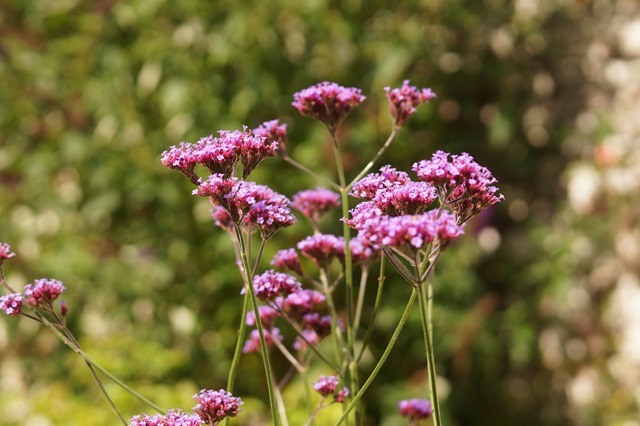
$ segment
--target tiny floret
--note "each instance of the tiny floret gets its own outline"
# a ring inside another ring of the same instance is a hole
[[[197,400],[197,405],[193,409],[207,425],[218,425],[221,421],[227,417],[234,417],[241,412],[240,406],[244,404],[239,397],[234,397],[231,393],[221,389],[220,391],[206,390],[202,390],[192,397]]]
[[[57,299],[59,296],[65,289],[61,281],[53,279],[38,279],[32,284],[27,284],[24,289],[24,294],[27,304],[37,307],[49,304]]]
[[[23,299],[21,293],[13,293],[0,296],[0,310],[4,311],[6,315],[16,316],[20,314],[22,310],[22,303]]]

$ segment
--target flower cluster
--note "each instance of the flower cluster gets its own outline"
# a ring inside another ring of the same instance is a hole
[[[287,141],[287,137],[286,124],[279,125],[279,120],[272,120],[263,123],[257,128],[253,130],[254,135],[265,138],[267,143],[277,142],[277,154],[282,157],[286,157],[287,156],[285,148]]]
[[[324,303],[326,298],[323,294],[317,291],[309,289],[300,289],[297,291],[293,292],[286,297],[285,298],[276,300],[276,306],[277,306],[290,316],[297,318],[311,312]]]
[[[373,173],[369,174],[354,184],[350,192],[350,195],[367,200],[372,200],[376,195],[379,190],[386,188],[401,187],[412,181],[406,172],[398,171],[394,168],[388,165],[381,168],[379,173]]]
[[[254,290],[257,298],[265,302],[273,301],[279,296],[288,296],[293,293],[297,292],[301,290],[301,285],[294,276],[272,270],[269,270],[262,274],[254,276],[253,281]]]
[[[280,316],[280,314],[277,310],[270,306],[263,306],[258,307],[259,314],[262,325],[266,328],[271,328],[273,325],[276,318]],[[251,326],[256,326],[256,320],[254,311],[248,311],[246,319],[246,325]]]
[[[24,288],[24,296],[28,304],[37,307],[49,305],[58,298],[65,289],[61,281],[53,279],[46,279],[41,279],[35,280],[33,284],[27,284]]]
[[[335,132],[338,125],[342,120],[354,107],[358,105],[366,99],[358,88],[345,88],[335,83],[323,82],[302,90],[293,95],[295,101],[291,104],[304,116],[309,116],[325,124],[331,133]]]
[[[472,156],[466,153],[451,156],[451,161],[448,153],[441,151],[436,151],[430,160],[423,160],[414,164],[412,168],[421,180],[428,182],[435,186],[438,190],[441,202],[448,204],[459,217],[459,222],[462,223],[486,208],[504,199],[503,195],[497,194],[498,188],[492,185],[497,182],[489,170],[475,162]]]
[[[191,414],[185,413],[179,410],[171,410],[165,415],[160,415],[160,414],[149,416],[145,414],[137,415],[130,419],[129,426],[203,426],[203,419],[197,414]]]
[[[398,408],[401,415],[411,420],[417,420],[431,418],[433,411],[432,405],[430,401],[426,399],[410,399],[408,400],[402,400],[398,402]]]
[[[19,315],[22,311],[22,306],[23,298],[20,293],[13,293],[0,296],[0,310],[4,311],[8,315],[15,316]]]
[[[15,253],[11,252],[11,248],[10,248],[9,244],[8,244],[4,242],[0,242],[0,265],[2,265],[3,261],[7,259],[11,258],[15,256]]]
[[[402,126],[410,116],[414,114],[418,106],[436,97],[436,94],[429,88],[418,89],[414,86],[409,86],[409,80],[405,80],[401,88],[392,89],[385,87],[389,103],[390,111],[396,127]]]
[[[260,344],[259,331],[255,329],[251,331],[248,340],[244,344],[242,351],[244,353],[250,353],[258,351],[260,348]],[[280,334],[280,330],[276,327],[273,327],[269,329],[263,329],[265,342],[267,346],[271,346],[275,340],[279,341],[279,342],[283,340],[283,336]]]
[[[378,190],[376,195],[372,200],[382,212],[390,216],[411,215],[415,215],[424,212],[437,197],[436,190],[431,184],[424,182],[415,182],[411,181],[402,186],[395,186]]]
[[[297,248],[301,251],[303,255],[313,260],[316,265],[321,268],[327,268],[333,259],[344,253],[344,238],[328,234],[314,234],[304,239],[297,244]]]
[[[324,398],[333,395],[336,402],[342,403],[345,401],[349,394],[348,388],[344,387],[340,391],[336,392],[338,386],[339,380],[336,376],[320,376],[317,381],[313,383],[313,387],[315,391],[319,393]]]
[[[197,405],[193,409],[207,425],[217,425],[219,422],[228,417],[234,417],[241,412],[240,406],[244,404],[239,397],[234,397],[231,393],[221,389],[220,391],[206,390],[202,390],[192,398],[197,400]]]
[[[302,316],[302,323],[304,327],[301,334],[304,338],[299,335],[293,345],[293,348],[299,351],[305,349],[308,343],[314,345],[320,342],[325,337],[331,333],[331,317],[328,315],[321,315],[318,313],[307,313]]]
[[[332,209],[338,207],[340,204],[340,195],[334,192],[324,188],[319,187],[315,189],[301,191],[294,195],[292,199],[292,203],[293,207],[300,211],[303,215],[310,219],[313,224],[317,227],[322,216]]]
[[[273,260],[269,263],[273,266],[280,269],[292,271],[300,275],[303,275],[302,267],[300,261],[298,254],[295,249],[292,248],[280,250],[275,254]]]

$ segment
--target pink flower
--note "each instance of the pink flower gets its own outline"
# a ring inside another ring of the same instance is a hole
[[[2,265],[3,261],[7,259],[11,258],[15,256],[15,253],[11,252],[11,249],[8,243],[2,242],[0,242],[0,265]]]
[[[254,290],[257,298],[263,301],[273,301],[279,296],[287,296],[301,290],[301,284],[293,276],[272,270],[269,270],[262,274],[254,276],[253,281]]]
[[[21,293],[13,293],[0,296],[0,310],[4,311],[7,315],[16,316],[20,314],[22,309],[22,301],[23,299]]]
[[[272,140],[265,136],[258,136],[251,132],[245,127],[242,132],[234,132],[224,135],[228,137],[238,138],[238,142],[241,162],[243,166],[243,179],[246,179],[249,175],[262,160],[269,157],[274,157],[278,146],[278,142]]]
[[[251,332],[248,340],[244,344],[242,352],[245,353],[249,353],[256,352],[260,350],[260,346],[259,331],[255,329],[251,331]],[[264,334],[265,342],[267,346],[272,346],[274,339],[282,342],[283,338],[279,329],[275,327],[269,330],[263,329]]]
[[[61,281],[53,279],[39,279],[34,281],[34,284],[27,284],[24,289],[24,295],[28,304],[36,307],[49,304],[57,299],[59,296],[65,289]]]
[[[197,400],[197,404],[193,409],[207,425],[217,425],[221,421],[227,417],[234,417],[241,412],[240,406],[244,404],[239,397],[234,397],[231,393],[221,389],[220,391],[202,390],[192,397]]]
[[[409,80],[405,80],[401,88],[391,89],[388,87],[384,87],[389,101],[390,112],[394,120],[395,127],[399,127],[403,125],[409,117],[415,113],[417,107],[436,97],[436,94],[429,88],[418,89],[414,86],[409,86]]]
[[[277,252],[274,257],[270,264],[275,267],[280,269],[289,270],[293,271],[300,275],[303,275],[303,273],[300,261],[298,254],[292,247],[291,249],[284,249]]]
[[[214,220],[215,225],[219,227],[228,232],[233,232],[233,220],[231,216],[227,210],[222,207],[218,206],[214,206],[210,211],[211,215]]]
[[[303,116],[309,116],[320,121],[325,124],[333,134],[341,121],[350,111],[353,108],[365,100],[365,97],[361,94],[361,90],[356,88],[345,88],[335,83],[323,82],[293,94],[294,100],[292,104]]]
[[[254,225],[259,228],[263,239],[268,239],[279,229],[293,225],[297,220],[288,207],[278,203],[273,203],[272,200],[264,200],[253,204],[245,216],[243,222],[250,227]]]
[[[171,146],[169,150],[162,153],[161,159],[162,165],[179,171],[186,175],[193,183],[197,183],[198,179],[194,171],[195,165],[199,162],[195,153],[193,145],[185,142],[180,142],[179,146]]]
[[[338,377],[332,376],[319,376],[318,381],[313,383],[313,387],[315,391],[319,393],[324,397],[334,394],[338,385],[339,381]]]
[[[279,306],[288,314],[295,317],[299,317],[303,315],[311,312],[317,307],[325,302],[326,298],[323,294],[317,291],[308,289],[301,289],[290,294],[284,299],[276,301],[277,306]]]
[[[240,132],[219,131],[220,138],[213,137],[212,135],[202,138],[193,146],[193,152],[197,162],[209,169],[211,173],[218,174],[222,174],[224,178],[228,178],[234,175],[237,163],[239,159],[240,143],[240,137],[233,137]]]
[[[373,173],[369,174],[354,184],[350,192],[352,196],[368,200],[372,200],[376,195],[379,190],[403,186],[411,182],[411,180],[406,172],[399,171],[388,165],[381,168],[379,173]]]
[[[424,182],[408,182],[403,185],[380,189],[377,193],[373,200],[377,207],[384,213],[390,216],[411,215],[422,213],[426,210],[437,197],[436,189],[431,184]]]
[[[426,399],[411,399],[407,400],[403,400],[399,401],[398,406],[401,415],[408,418],[412,420],[426,419],[432,416],[433,411],[431,402]]]
[[[323,215],[340,205],[340,195],[334,192],[324,188],[319,187],[315,189],[301,191],[294,195],[292,199],[292,205],[305,216],[310,219],[315,226],[318,226],[320,220]]]
[[[344,238],[328,234],[315,234],[300,241],[297,246],[301,253],[314,261],[319,268],[326,268],[334,258],[344,251]]]
[[[279,317],[280,313],[275,309],[269,306],[259,306],[258,308],[261,322],[264,328],[268,329],[272,327],[275,321],[275,319]],[[254,311],[248,311],[246,319],[246,325],[251,326],[255,326],[256,324]]]
[[[266,138],[266,143],[277,142],[277,154],[283,157],[287,156],[285,148],[287,140],[287,130],[286,132],[287,125],[285,124],[280,125],[278,120],[273,120],[262,123],[258,128],[253,130],[254,135]]]
[[[342,387],[344,388],[334,395],[334,397],[335,401],[339,403],[344,403],[349,395],[350,393],[348,388],[346,387]]]
[[[145,414],[137,415],[130,419],[129,426],[203,426],[203,421],[199,415],[195,414],[190,414],[184,413],[179,410],[171,410],[165,415],[158,414],[151,416]]]

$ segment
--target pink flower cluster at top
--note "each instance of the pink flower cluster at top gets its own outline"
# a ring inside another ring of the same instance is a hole
[[[185,413],[179,410],[171,410],[165,415],[158,414],[150,416],[145,414],[137,415],[130,419],[129,426],[203,426],[204,424],[202,418],[197,414],[191,414]]]
[[[396,127],[402,126],[410,116],[414,114],[418,106],[436,97],[436,94],[429,88],[418,89],[414,86],[409,86],[409,80],[405,80],[401,88],[392,89],[385,87],[389,103],[390,111]]]
[[[197,400],[197,405],[193,409],[207,425],[217,425],[219,422],[228,417],[234,417],[240,413],[243,403],[239,397],[234,397],[231,393],[221,389],[220,391],[206,390],[202,390],[192,398]]]
[[[432,404],[429,400],[425,399],[410,399],[408,400],[402,400],[398,402],[398,408],[401,415],[408,418],[412,420],[426,419],[431,417],[433,412]]]
[[[337,127],[342,120],[354,107],[358,105],[366,99],[358,88],[346,88],[335,83],[323,82],[302,90],[293,95],[295,101],[291,104],[304,116],[309,116],[325,124],[330,131],[334,132]]]

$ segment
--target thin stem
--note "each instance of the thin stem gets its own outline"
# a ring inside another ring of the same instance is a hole
[[[433,422],[434,426],[442,426],[441,416],[437,391],[436,382],[437,377],[436,374],[435,359],[433,347],[433,342],[431,333],[429,313],[428,312],[426,295],[424,287],[424,283],[419,283],[415,286],[420,295],[419,301],[420,303],[421,319],[425,343],[429,381],[429,387],[432,405],[433,407]]]
[[[379,150],[374,157],[365,167],[351,182],[347,187],[347,191],[368,172],[375,164],[384,153],[390,145],[394,139],[397,133],[398,129],[394,127],[391,133],[388,138],[384,144]]]
[[[363,307],[366,290],[368,275],[368,267],[363,265],[360,279],[360,283],[357,302],[355,315],[353,327],[353,333],[356,337],[360,325]]]
[[[378,287],[374,304],[373,312],[371,317],[370,322],[364,337],[362,341],[360,351],[355,360],[357,365],[359,363],[365,351],[368,344],[368,341],[373,331],[374,326],[376,318],[382,298],[383,291],[384,287],[385,277],[384,273],[385,269],[385,262],[386,256],[383,255],[381,259],[380,266],[380,271],[378,279]]]
[[[272,371],[270,362],[268,349],[264,335],[264,331],[258,308],[258,304],[250,273],[248,262],[246,245],[240,228],[237,224],[233,224],[239,244],[242,264],[249,293],[253,307],[253,311],[255,316],[255,320],[258,331],[265,374],[267,385],[271,412],[274,424],[276,426],[280,425],[279,413],[274,391],[274,387],[272,379]]]
[[[334,341],[334,350],[337,364],[341,364],[340,354],[342,349],[346,349],[344,343],[341,330],[339,324],[337,311],[333,299],[332,293],[329,287],[328,278],[325,271],[321,267],[320,274],[323,291],[325,296],[328,310],[331,317],[332,329],[332,338]],[[341,375],[343,374],[340,368]]]
[[[237,338],[233,357],[228,375],[227,386],[226,390],[232,393],[234,388],[236,372],[239,364],[243,344],[246,334],[246,319],[249,301],[249,292],[245,290],[239,328],[237,334]]]
[[[398,338],[407,320],[417,295],[417,290],[414,288],[400,320],[388,344],[375,367],[365,382],[357,393],[353,398],[351,402],[337,422],[336,426],[340,425],[347,419],[348,415],[358,403],[361,398],[373,381],[386,361]]]
[[[289,426],[286,414],[286,410],[285,405],[280,389],[276,384],[275,389],[275,396],[277,401],[280,417],[282,421],[283,426]],[[275,377],[272,377],[272,381],[275,382]],[[274,343],[276,340],[278,339],[274,339]]]
[[[327,178],[317,173],[303,165],[297,162],[289,156],[285,156],[287,157],[283,157],[284,161],[290,164],[304,172],[316,178],[317,179],[322,181],[336,190],[340,191],[340,186],[334,182]]]
[[[305,369],[297,360],[286,348],[276,337],[273,340],[274,347],[275,345],[285,357],[299,373],[304,373]]]

